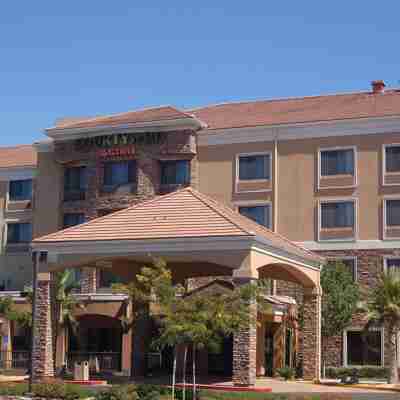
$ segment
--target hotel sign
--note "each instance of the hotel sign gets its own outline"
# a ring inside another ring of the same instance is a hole
[[[92,149],[111,149],[115,147],[129,147],[142,145],[147,146],[160,145],[164,143],[166,135],[159,132],[153,133],[134,133],[118,134],[99,136],[79,139],[75,141],[75,148],[79,151],[88,151]]]

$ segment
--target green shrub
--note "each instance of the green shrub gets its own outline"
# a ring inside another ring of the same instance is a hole
[[[139,400],[139,396],[136,391],[136,387],[133,385],[114,385],[111,389],[102,391],[95,395],[96,400]]]
[[[137,384],[139,385],[135,385],[135,389],[138,396],[140,400],[158,400],[160,396],[163,396],[170,395],[172,390],[167,387],[163,386],[148,384]]]
[[[329,367],[325,369],[325,374],[327,378],[338,379],[344,376],[352,376],[354,370],[357,370],[358,377],[362,379],[387,379],[389,374],[388,368],[380,367],[371,367],[343,368],[339,368]]]
[[[41,383],[39,384],[34,384],[32,387],[32,392],[36,395],[34,396],[49,399],[65,399],[67,392],[66,385],[61,383]]]
[[[285,379],[285,381],[294,379],[295,374],[295,370],[292,368],[288,367],[284,367],[276,370],[279,376]]]

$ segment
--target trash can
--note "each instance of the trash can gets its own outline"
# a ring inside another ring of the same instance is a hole
[[[84,381],[88,381],[89,379],[89,362],[87,361],[83,361],[81,362],[76,362],[74,365],[74,380]]]

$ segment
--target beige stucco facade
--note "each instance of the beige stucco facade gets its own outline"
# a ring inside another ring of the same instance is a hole
[[[277,231],[292,240],[298,242],[318,241],[318,201],[326,199],[357,199],[357,239],[362,240],[381,240],[383,236],[383,199],[400,193],[398,186],[383,186],[383,172],[382,167],[383,145],[397,143],[399,134],[395,133],[327,137],[270,141],[250,143],[220,144],[199,146],[199,189],[221,201],[232,206],[271,202],[273,214],[276,208],[275,199],[278,205],[277,218]],[[356,151],[356,163],[357,183],[352,188],[318,188],[318,154],[320,149],[328,149],[339,147],[354,147]],[[236,157],[241,153],[271,153],[272,161],[272,183],[271,190],[265,190],[261,187],[248,191],[237,191]],[[275,181],[275,168],[277,168],[277,180]]]

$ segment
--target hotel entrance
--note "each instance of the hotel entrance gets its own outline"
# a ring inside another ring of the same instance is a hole
[[[76,361],[89,360],[92,370],[99,370],[95,372],[116,371],[121,371],[122,328],[120,321],[115,318],[99,315],[83,315],[79,320],[79,328],[75,334],[70,333],[69,340],[68,365],[72,367]]]

